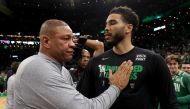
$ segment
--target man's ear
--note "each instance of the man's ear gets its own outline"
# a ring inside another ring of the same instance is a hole
[[[45,48],[50,48],[50,44],[51,42],[49,37],[47,36],[41,36],[42,44]]]
[[[125,27],[127,33],[132,32],[133,28],[133,25],[131,24],[126,24]]]

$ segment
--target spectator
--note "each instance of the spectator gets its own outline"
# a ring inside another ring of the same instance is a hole
[[[176,93],[178,104],[179,102],[180,108],[181,109],[188,109],[188,104],[190,104],[190,75],[185,72],[180,70],[179,67],[179,65],[180,59],[178,55],[176,55],[170,54],[172,55],[168,55],[165,60],[166,60],[166,62],[171,74],[172,74],[172,78]]]
[[[14,70],[18,68],[18,62],[15,61],[11,63],[11,67],[10,70],[7,71],[7,73],[6,84],[8,81],[9,77],[16,73],[16,70]],[[15,71],[15,72],[14,73],[14,71]],[[7,87],[6,88],[7,90]]]
[[[182,63],[181,66],[181,70],[186,72],[190,74],[190,63]]]
[[[11,64],[12,72],[13,72],[12,76],[9,77],[7,84],[7,93],[6,108],[4,109],[14,109],[14,92],[15,88],[14,87],[15,79],[15,75],[18,67],[20,63],[21,62],[14,62]]]
[[[81,77],[86,66],[87,65],[90,58],[90,53],[87,49],[83,49],[81,53],[81,57],[78,62],[78,67],[75,73],[74,74],[77,79],[77,81],[79,81]]]

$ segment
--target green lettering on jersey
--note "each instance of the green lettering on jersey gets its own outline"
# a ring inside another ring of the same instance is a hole
[[[110,66],[106,65],[105,68],[105,72],[106,72],[104,76],[105,78],[109,78],[109,69],[112,70],[113,75],[117,70],[118,68],[118,66]]]
[[[143,69],[142,65],[134,65],[133,68],[133,72],[142,72],[143,70]]]
[[[130,80],[136,80],[138,76],[138,73],[141,73],[143,70],[143,66],[141,65],[134,65],[133,68],[132,75],[131,73]]]
[[[132,75],[131,73],[130,80],[136,80],[138,77],[138,73],[141,73],[143,70],[143,66],[141,65],[134,65],[133,68]],[[118,66],[114,66],[104,65],[100,65],[104,67],[103,69],[105,69],[102,71],[106,71],[104,73],[104,77],[107,78],[109,78],[109,69],[112,70],[113,75],[118,69]]]

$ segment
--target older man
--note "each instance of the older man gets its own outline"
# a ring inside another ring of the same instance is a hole
[[[20,65],[17,71],[15,82],[15,109],[104,109],[108,109],[115,100],[119,95],[120,91],[123,90],[128,83],[129,77],[132,70],[132,61],[124,61],[121,65],[119,69],[117,74],[112,74],[111,70],[109,79],[111,84],[109,88],[104,92],[95,98],[89,99],[82,95],[74,88],[72,79],[68,71],[64,66],[64,62],[65,63],[71,60],[74,50],[75,45],[73,41],[73,33],[71,29],[68,24],[60,20],[52,19],[44,22],[41,27],[40,34],[40,49],[38,54],[30,57],[24,60]]]

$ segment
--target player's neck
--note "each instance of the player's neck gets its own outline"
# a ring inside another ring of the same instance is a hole
[[[122,55],[120,54],[124,54],[128,52],[134,48],[134,47],[131,42],[130,40],[126,41],[128,42],[124,41],[120,43],[116,46],[113,47],[113,51],[117,54]]]

